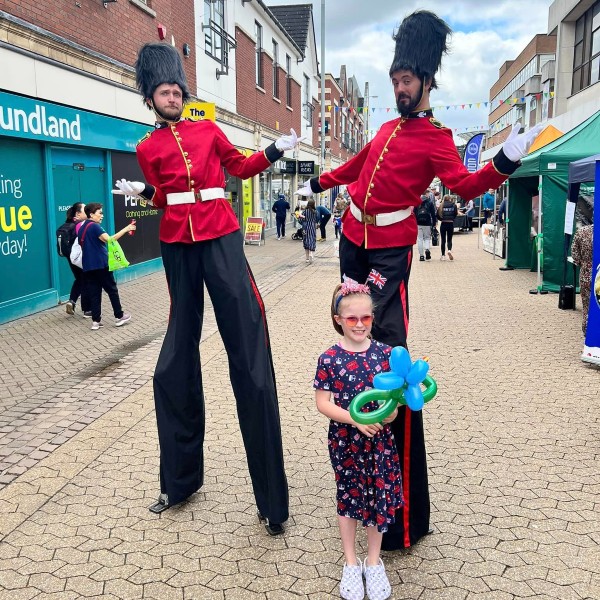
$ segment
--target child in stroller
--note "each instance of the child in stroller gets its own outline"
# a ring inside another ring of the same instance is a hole
[[[292,235],[291,238],[293,240],[302,240],[304,234],[301,219],[302,213],[301,204],[299,203],[296,207],[294,212],[294,216],[298,227]],[[302,204],[307,205],[304,201]]]

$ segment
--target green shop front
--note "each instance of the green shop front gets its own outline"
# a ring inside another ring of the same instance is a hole
[[[121,238],[121,245],[132,266],[116,274],[118,282],[131,279],[162,269],[158,236],[159,216],[158,211],[132,197],[112,195],[113,181],[123,177],[132,180],[143,179],[134,154],[136,142],[149,130],[149,126],[0,91],[0,324],[54,306],[67,299],[73,279],[67,260],[57,254],[55,231],[65,220],[67,209],[76,202],[101,202],[104,206],[104,227],[109,234],[119,230],[133,219],[138,223],[135,235]]]

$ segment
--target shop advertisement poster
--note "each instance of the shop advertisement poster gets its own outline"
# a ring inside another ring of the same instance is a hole
[[[263,222],[262,217],[248,217],[246,222],[244,238],[244,243],[251,243],[256,242],[260,245],[262,236]]]
[[[49,243],[46,201],[43,179],[37,175],[44,172],[41,144],[19,141],[12,141],[8,143],[0,143],[0,279],[3,283],[0,287],[0,305],[4,302],[53,288],[48,251]]]
[[[584,348],[581,359],[588,362],[600,365],[600,209],[600,186],[595,185],[594,204],[596,208],[594,211],[594,229],[593,250],[592,273],[588,319]],[[595,178],[596,183],[600,181],[600,161],[596,161]]]

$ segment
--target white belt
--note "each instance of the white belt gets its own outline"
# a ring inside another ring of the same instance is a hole
[[[223,188],[209,188],[201,190],[175,193],[170,193],[166,195],[168,205],[191,204],[195,203],[197,200],[202,201],[207,201],[216,199],[225,198],[225,192]]]
[[[364,214],[351,200],[350,205],[350,212],[359,222],[377,226],[388,226],[399,222],[405,219],[413,212],[411,207],[391,212],[384,213],[380,213],[376,215]]]

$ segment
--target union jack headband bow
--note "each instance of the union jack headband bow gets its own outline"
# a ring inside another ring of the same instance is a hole
[[[355,294],[365,294],[369,295],[371,294],[369,286],[365,284],[359,284],[354,281],[345,281],[342,284],[337,296],[335,304],[335,313],[338,314],[338,308],[342,298],[348,295]]]

